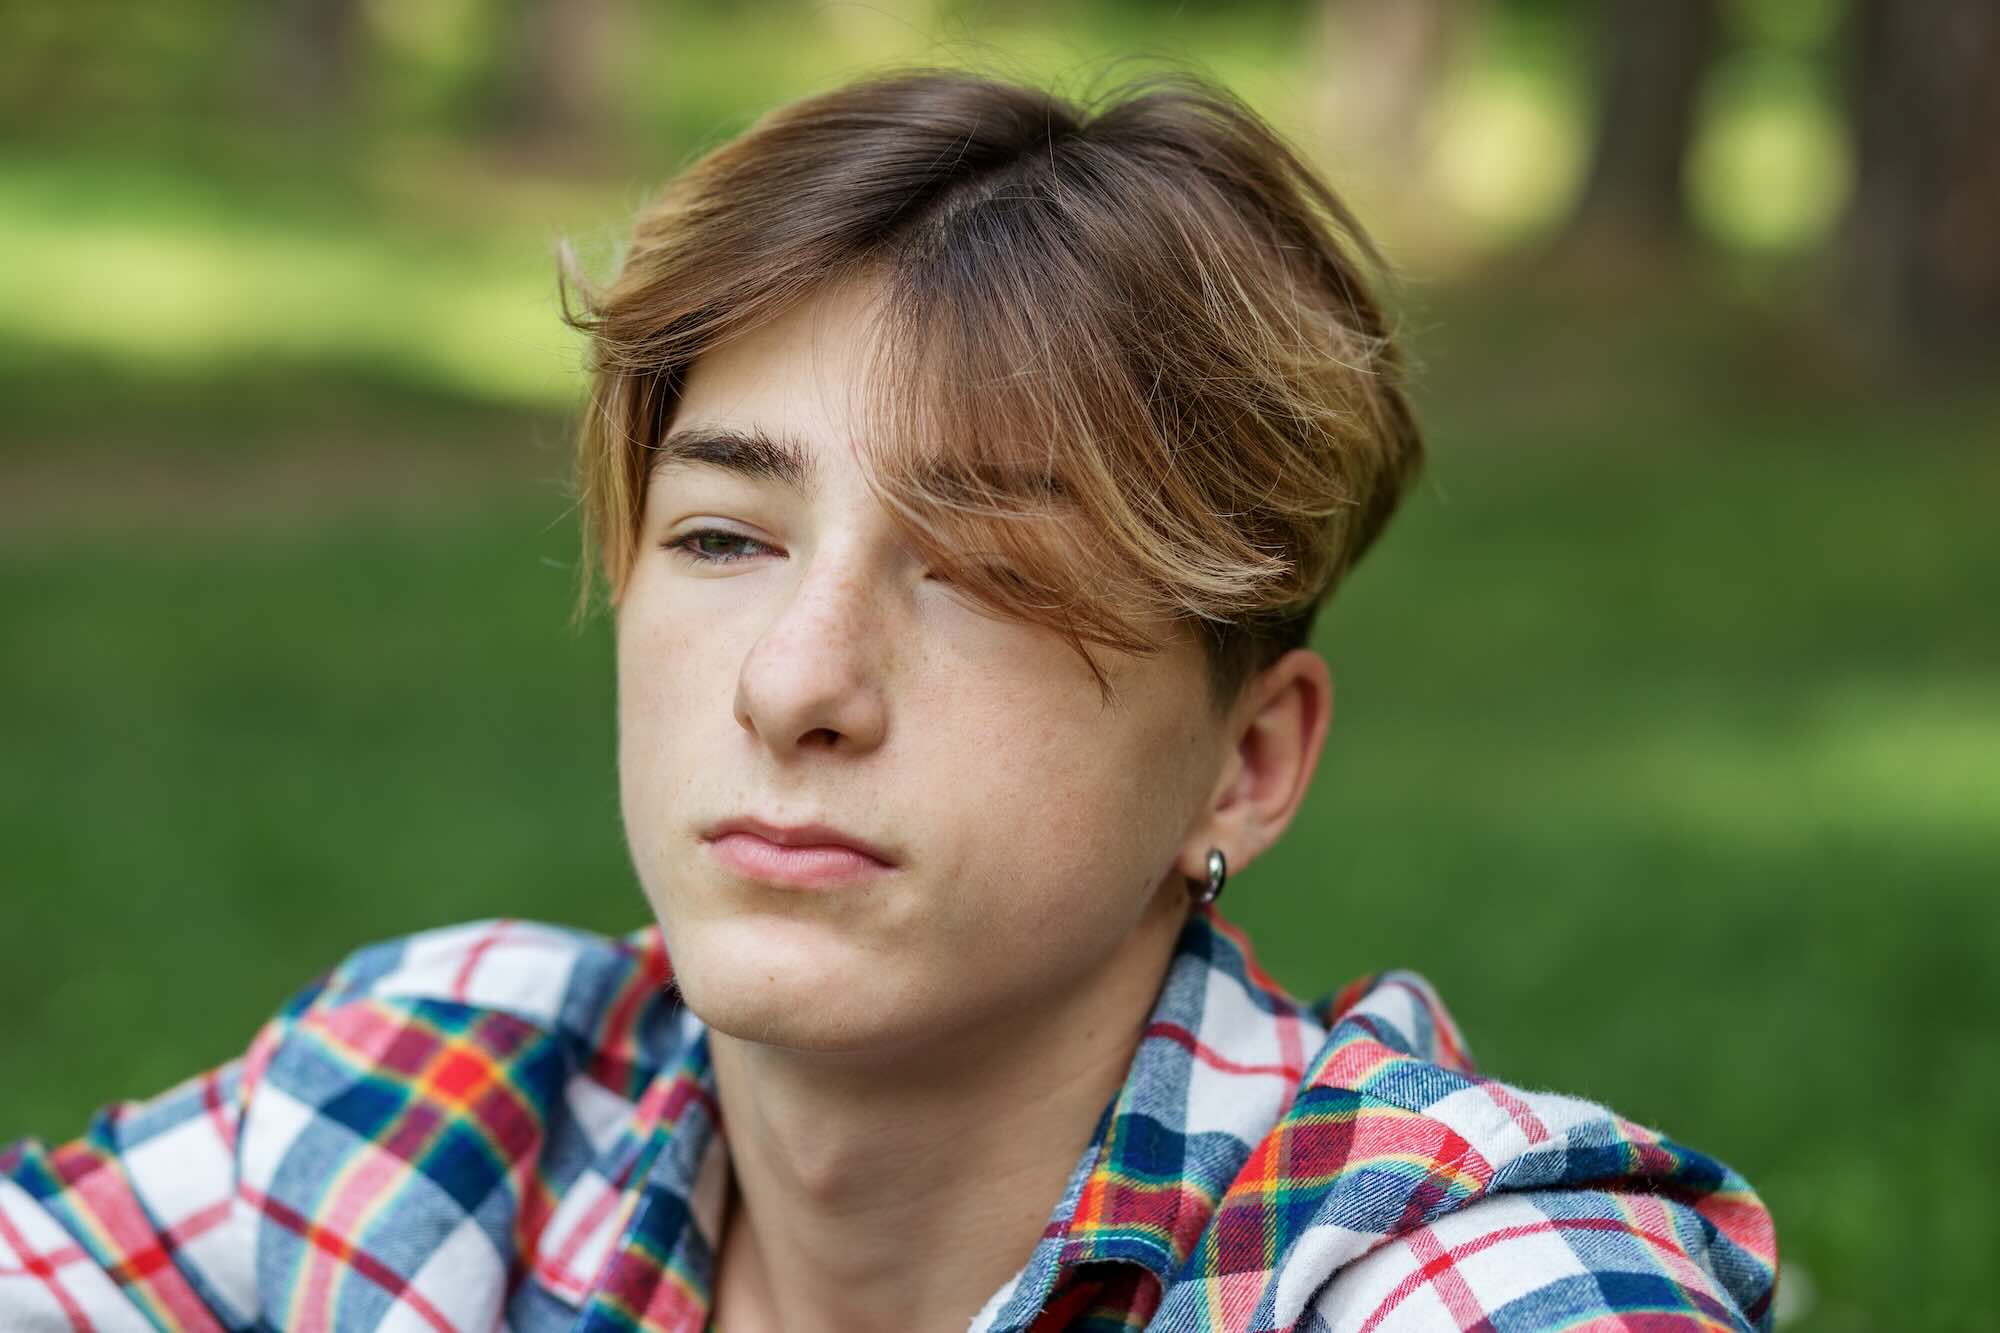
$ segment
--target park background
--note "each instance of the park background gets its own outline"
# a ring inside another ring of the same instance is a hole
[[[646,921],[617,818],[609,622],[568,623],[579,563],[567,468],[579,349],[557,320],[552,245],[563,236],[602,274],[627,216],[679,165],[777,102],[893,61],[968,63],[1082,90],[1145,54],[1188,60],[1244,95],[1327,170],[1393,256],[1433,457],[1407,508],[1322,618],[1337,714],[1312,798],[1283,845],[1233,883],[1227,905],[1284,984],[1313,995],[1377,967],[1417,967],[1436,981],[1489,1072],[1602,1100],[1742,1169],[1774,1208],[1785,1266],[1781,1322],[1816,1331],[1984,1326],[2000,1239],[1992,1142],[2000,1099],[2000,540],[2000,166],[2000,21],[1985,0],[1290,0],[869,0],[865,3],[452,0],[195,0],[159,7],[79,2],[0,9],[0,237],[0,1136],[72,1137],[103,1102],[146,1095],[234,1055],[285,998],[357,944],[437,924],[504,913],[623,933]]]

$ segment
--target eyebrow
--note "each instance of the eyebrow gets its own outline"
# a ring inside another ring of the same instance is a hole
[[[794,437],[771,433],[757,427],[737,427],[718,424],[697,424],[673,431],[649,449],[653,455],[646,472],[646,489],[660,473],[681,465],[706,465],[751,479],[776,481],[809,502],[814,497],[819,479],[813,453]],[[1026,491],[1066,509],[1076,508],[1070,489],[1060,478],[1036,469],[987,465],[975,470],[990,486]]]
[[[721,469],[754,480],[776,481],[809,501],[816,490],[817,478],[814,457],[798,440],[753,428],[700,424],[673,431],[650,449],[653,455],[647,470],[648,482],[665,470],[678,465],[703,465]]]

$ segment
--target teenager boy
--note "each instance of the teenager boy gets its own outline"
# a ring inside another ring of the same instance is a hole
[[[1243,105],[1194,78],[1164,75],[1087,106],[959,72],[883,75],[781,108],[695,165],[640,217],[617,278],[570,309],[594,349],[579,474],[587,537],[615,604],[624,828],[653,923],[621,939],[506,919],[435,930],[360,949],[284,1006],[237,1060],[146,1102],[110,1106],[76,1142],[0,1153],[0,1328],[543,1330],[1500,1329],[1769,1327],[1776,1258],[1770,1217],[1739,1175],[1594,1104],[1481,1078],[1435,993],[1415,974],[1384,972],[1309,1004],[1279,990],[1214,900],[1292,821],[1312,777],[1332,713],[1328,665],[1305,645],[1316,609],[1382,529],[1422,454],[1393,346],[1367,280],[1374,252],[1339,202]]]

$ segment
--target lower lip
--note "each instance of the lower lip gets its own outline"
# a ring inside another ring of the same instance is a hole
[[[805,889],[830,889],[854,886],[887,872],[893,867],[851,848],[837,845],[785,846],[746,832],[733,832],[710,840],[706,843],[723,864],[746,878]]]

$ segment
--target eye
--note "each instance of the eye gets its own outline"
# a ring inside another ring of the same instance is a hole
[[[662,543],[664,549],[679,552],[682,558],[696,564],[725,564],[748,558],[750,553],[740,550],[732,552],[715,548],[732,544],[764,550],[771,550],[765,544],[743,535],[718,529],[695,529],[679,537]]]

